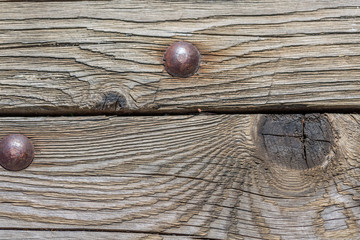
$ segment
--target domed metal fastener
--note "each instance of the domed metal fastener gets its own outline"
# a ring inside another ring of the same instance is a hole
[[[29,139],[25,136],[20,134],[13,134],[5,137],[0,143],[0,165],[6,169],[12,171],[17,171],[22,170],[28,167],[31,163],[34,157],[34,149],[33,145]]]
[[[201,59],[200,53],[196,47],[190,43],[181,41],[172,44],[166,51],[163,58],[166,71],[171,75],[177,77],[189,77],[195,74],[198,70],[200,65]]]

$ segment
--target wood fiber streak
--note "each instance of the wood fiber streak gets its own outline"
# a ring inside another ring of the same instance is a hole
[[[182,236],[180,237],[173,235],[174,236],[169,236],[158,234],[145,234],[136,233],[102,232],[97,232],[75,231],[40,231],[18,230],[0,230],[0,239],[24,240],[35,239],[57,239],[79,239],[96,240],[103,239],[110,240],[127,239],[150,240],[189,240],[194,238]]]
[[[52,229],[58,232],[47,232],[29,231],[30,236],[52,236],[62,238],[70,235],[65,230],[73,229],[75,236],[101,237],[104,233],[74,232],[80,230],[113,231],[131,234],[148,239],[184,239],[189,238],[224,239],[356,239],[360,237],[360,187],[360,115],[326,114],[334,135],[333,150],[321,165],[301,170],[288,168],[270,161],[257,143],[258,121],[262,115],[202,115],[143,117],[74,117],[0,118],[0,138],[11,133],[23,133],[32,139],[37,154],[31,166],[20,172],[11,172],[0,169],[0,228],[5,235],[14,227],[25,230],[34,229]]]
[[[202,110],[223,112],[230,111],[255,112],[272,110],[313,111],[317,110],[328,111],[359,110],[360,56],[360,17],[360,0],[319,1],[313,0],[260,1],[195,1],[60,1],[0,2],[0,114],[87,114],[135,112],[140,113],[182,112],[187,113]],[[162,60],[164,52],[169,45],[178,40],[188,41],[197,46],[202,54],[202,63],[199,71],[195,76],[184,79],[171,77],[164,69]]]

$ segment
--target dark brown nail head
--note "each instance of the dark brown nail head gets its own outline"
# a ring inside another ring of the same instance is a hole
[[[17,171],[22,170],[28,167],[31,163],[34,157],[34,149],[33,145],[29,139],[25,136],[20,134],[13,134],[5,137],[0,143],[0,162],[1,166],[8,170],[13,171]]]
[[[164,54],[164,65],[167,72],[171,75],[177,77],[189,77],[193,75],[198,71],[200,64],[201,58],[200,53],[196,47],[190,43],[181,41],[171,44]]]

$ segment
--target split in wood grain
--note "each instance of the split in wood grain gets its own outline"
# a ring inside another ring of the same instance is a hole
[[[264,115],[259,121],[258,132],[260,140],[258,143],[259,150],[266,153],[268,160],[273,164],[277,164],[290,169],[307,169],[326,164],[332,159],[328,157],[333,155],[335,144],[331,126],[326,117],[321,114],[272,114],[270,115]]]

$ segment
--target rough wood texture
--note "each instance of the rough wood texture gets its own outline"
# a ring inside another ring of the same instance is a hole
[[[320,114],[288,114],[284,115],[274,114],[263,116],[260,121],[259,132],[260,138],[259,145],[264,147],[264,152],[267,152],[270,161],[276,164],[280,164],[287,168],[298,169],[305,169],[314,167],[323,164],[326,158],[332,150],[333,141],[334,141],[331,127],[326,117]]]
[[[168,236],[159,234],[143,233],[144,234],[138,233],[100,232],[73,231],[52,231],[54,230],[46,231],[33,231],[25,230],[27,231],[17,230],[0,230],[0,239],[9,240],[7,239],[16,240],[27,240],[32,239],[37,240],[42,239],[46,240],[53,239],[59,239],[63,240],[74,239],[99,240],[99,239],[110,240],[129,240],[183,240],[194,239],[189,237],[181,236]]]
[[[140,233],[182,238],[235,239],[360,239],[360,115],[324,114],[330,123],[334,137],[333,148],[321,165],[309,169],[299,170],[271,162],[266,154],[258,144],[260,115],[201,115],[192,116],[114,117],[0,118],[0,138],[9,133],[22,132],[33,140],[37,156],[29,169],[19,172],[0,171],[0,229],[14,230],[19,229],[71,229],[78,230],[85,229]]]
[[[346,0],[330,1],[304,0],[290,1],[267,0],[263,1],[210,1],[175,1],[171,2],[153,1],[66,1],[42,2],[0,1],[0,114],[81,114],[107,112],[117,113],[133,111],[140,112],[195,112],[198,108],[210,111],[229,111],[300,110],[360,110],[360,67],[359,28],[360,0]],[[193,42],[204,55],[199,73],[193,77],[184,79],[170,77],[163,69],[162,57],[166,47],[178,39]]]

